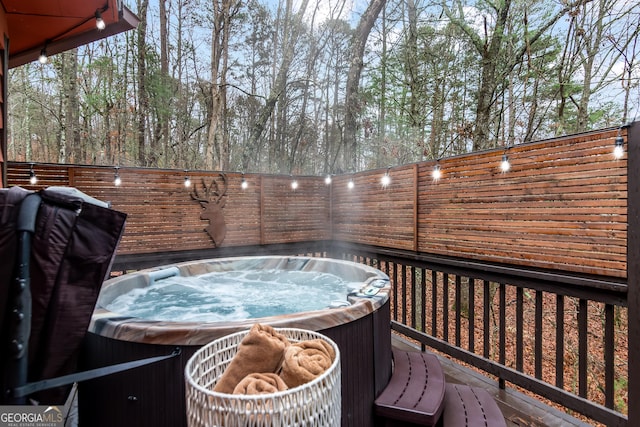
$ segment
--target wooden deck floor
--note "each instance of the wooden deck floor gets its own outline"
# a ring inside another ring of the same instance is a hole
[[[496,381],[458,364],[442,356],[438,356],[445,374],[446,381],[453,383],[467,384],[484,388],[493,396],[503,413],[508,427],[554,427],[591,426],[591,424],[583,422],[568,414],[513,389],[500,390]],[[417,346],[392,334],[392,345],[403,350],[421,350]]]

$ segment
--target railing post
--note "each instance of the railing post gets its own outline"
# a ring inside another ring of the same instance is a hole
[[[628,219],[627,240],[627,274],[628,292],[627,296],[628,308],[628,426],[640,425],[640,122],[635,122],[628,128],[626,145],[627,149],[627,215]]]

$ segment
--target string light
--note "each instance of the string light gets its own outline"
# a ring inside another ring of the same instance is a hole
[[[184,185],[186,189],[187,188],[191,187],[191,182],[190,178],[188,174],[188,170],[185,169]]]
[[[38,60],[41,64],[45,64],[48,62],[48,58],[46,48],[46,44],[45,47],[43,47],[38,58]]]
[[[33,168],[34,164],[32,163],[30,164],[30,168],[29,177],[30,175],[29,181],[31,185],[35,185],[36,184],[38,180],[35,172]]]
[[[507,154],[503,154],[502,159],[500,166],[500,168],[503,173],[509,171],[511,167]]]
[[[613,155],[616,160],[622,158],[624,154],[624,138],[621,136],[617,136],[615,139],[615,143],[613,153]]]
[[[119,167],[116,166],[115,168],[114,181],[114,185],[116,186],[120,186],[122,182],[121,178],[119,174]]]
[[[438,181],[442,177],[442,173],[441,168],[438,162],[440,161],[438,160],[432,171],[432,177],[434,181]]]
[[[244,176],[244,173],[242,173],[241,186],[241,190],[242,188],[244,190],[248,188],[248,184]]]
[[[353,179],[354,178],[350,178],[347,184],[348,189],[353,189],[355,185]]]
[[[330,185],[332,181],[332,179],[331,175],[327,175],[325,178],[325,183],[326,185]]]
[[[291,183],[291,187],[294,191],[295,190],[298,188],[298,184],[297,180],[293,179]]]
[[[96,26],[98,30],[104,30],[106,26],[106,25],[101,15],[101,12],[98,10],[96,10],[95,14],[96,22]]]
[[[382,187],[385,188],[389,186],[391,182],[391,179],[389,173],[390,168],[389,167],[383,176],[382,175],[381,181]]]

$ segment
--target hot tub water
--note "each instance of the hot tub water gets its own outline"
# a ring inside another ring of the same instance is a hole
[[[134,289],[113,299],[105,308],[118,314],[151,320],[187,322],[193,321],[204,322],[232,321],[282,315],[322,309],[333,306],[348,305],[346,301],[347,294],[362,287],[362,283],[350,283],[333,274],[318,272],[274,269],[263,270],[227,271],[215,272],[194,276],[185,276],[175,275],[157,280],[147,287]]]

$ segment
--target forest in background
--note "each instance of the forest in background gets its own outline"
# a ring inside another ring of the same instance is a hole
[[[509,0],[491,1],[373,0],[140,0],[128,5],[142,19],[138,29],[51,57],[46,64],[32,63],[10,70],[8,78],[8,159],[20,161],[315,175],[353,172],[451,156],[600,128],[621,126],[637,118],[640,101],[640,5],[635,1],[591,0]]]

